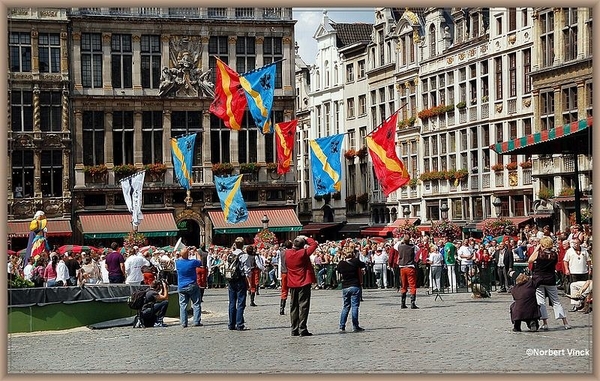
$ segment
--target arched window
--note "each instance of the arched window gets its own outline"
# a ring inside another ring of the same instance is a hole
[[[436,42],[437,38],[436,33],[436,28],[434,24],[432,24],[429,29],[430,49],[430,57],[432,57],[436,56]]]

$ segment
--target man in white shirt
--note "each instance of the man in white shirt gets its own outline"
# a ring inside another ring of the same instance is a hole
[[[136,246],[135,248],[134,246],[135,254],[129,256],[125,261],[125,270],[126,276],[125,283],[128,284],[138,285],[142,284],[143,280],[143,274],[141,270],[142,266],[148,266],[151,264],[144,258],[143,254],[139,253]]]
[[[463,240],[461,246],[458,248],[457,253],[461,265],[460,269],[462,274],[461,281],[462,285],[460,286],[466,287],[468,283],[469,276],[469,272],[473,264],[473,254],[469,245],[469,240]]]
[[[68,268],[64,260],[65,257],[68,257],[66,253],[63,257],[61,257],[56,267],[56,271],[57,275],[56,280],[56,285],[59,286],[67,286],[67,282],[70,277],[69,274]]]
[[[387,267],[388,257],[387,252],[384,251],[382,247],[378,247],[375,254],[372,259],[373,259],[373,269],[375,274],[377,287],[379,288],[388,288],[387,273]],[[383,277],[383,287],[381,282]]]

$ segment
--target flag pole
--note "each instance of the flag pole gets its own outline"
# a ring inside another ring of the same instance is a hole
[[[367,137],[373,134],[374,132],[388,121],[396,114],[408,105],[408,103],[405,103],[403,106],[398,109],[392,114],[384,121],[368,134],[364,137]]]

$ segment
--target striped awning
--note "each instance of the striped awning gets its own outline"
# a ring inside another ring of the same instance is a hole
[[[212,210],[207,212],[210,219],[213,225],[213,229],[214,233],[227,234],[252,233],[257,233],[263,229],[262,219],[265,215],[269,218],[268,229],[274,232],[280,232],[299,231],[303,228],[299,220],[294,209],[290,208],[271,208],[269,209],[253,209],[249,210],[249,216],[246,221],[235,224],[226,223],[223,210]]]
[[[132,230],[131,218],[131,214],[118,213],[112,214],[81,214],[79,217],[84,238],[89,239],[122,238]],[[177,236],[178,229],[172,212],[151,213],[145,212],[138,228],[138,232],[142,233],[147,237]]]
[[[498,143],[493,144],[489,147],[499,154],[525,154],[529,155],[534,154],[551,154],[560,153],[591,154],[593,117],[587,118],[547,130],[541,131],[518,138]]]
[[[72,236],[72,230],[70,220],[65,219],[61,219],[55,220],[47,219],[47,231],[46,235],[49,237],[56,236]],[[26,221],[7,221],[7,234],[8,238],[28,237],[30,232],[29,227],[31,220]]]

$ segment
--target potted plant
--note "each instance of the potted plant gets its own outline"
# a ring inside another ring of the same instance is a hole
[[[504,165],[501,163],[496,163],[498,164],[494,164],[491,168],[492,170],[497,171],[495,172],[502,171],[504,169]]]
[[[517,166],[517,162],[511,162],[507,164],[506,165],[506,169],[509,170],[516,170],[518,165]]]
[[[163,174],[167,171],[167,167],[165,164],[161,163],[156,163],[152,164],[148,164],[144,166],[144,169],[150,173],[151,174],[159,175]]]
[[[353,160],[356,155],[356,150],[352,149],[348,149],[344,154],[345,158],[348,160]]]
[[[454,179],[457,180],[461,180],[465,179],[468,175],[468,170],[464,169],[459,169],[454,172]]]
[[[278,166],[278,164],[274,162],[268,162],[267,164],[266,162],[266,167],[267,171],[272,172],[277,170]]]
[[[527,161],[522,162],[519,164],[521,168],[526,169],[526,168],[530,168],[532,167],[532,163],[531,160],[527,160]]]
[[[432,222],[431,233],[434,237],[448,237],[451,241],[462,236],[462,231],[460,227],[454,223],[450,221],[446,220],[442,220],[437,222]]]
[[[418,184],[418,180],[414,178],[411,178],[408,183],[408,186],[413,187],[414,187]]]
[[[511,236],[517,234],[517,228],[512,221],[507,219],[501,218],[491,219],[486,221],[482,230],[485,237],[486,236],[497,237],[503,235],[509,235]]]
[[[113,167],[113,171],[114,173],[122,176],[126,176],[131,175],[137,172],[139,170],[132,164],[124,164],[122,165],[117,165]]]
[[[461,109],[467,108],[466,107],[466,102],[464,101],[462,101],[456,104],[456,108],[460,110]]]
[[[362,159],[366,157],[368,153],[368,148],[365,146],[362,147],[362,148],[357,151],[356,152],[356,156],[357,156]]]
[[[212,165],[212,169],[213,175],[216,175],[221,176],[226,174],[228,175],[232,173],[234,169],[233,165],[230,163],[216,163]]]
[[[575,190],[576,189],[568,187],[570,188],[564,188],[560,191],[559,196],[560,197],[570,197],[575,195]]]
[[[449,170],[447,171],[443,171],[443,176],[445,180],[450,180],[454,179],[456,170]]]
[[[356,203],[357,199],[355,194],[351,194],[353,195],[348,195],[345,200],[346,202],[346,203],[351,205]]]
[[[554,190],[550,188],[542,188],[538,193],[538,198],[543,200],[547,200],[553,197],[554,197]]]
[[[335,200],[341,200],[341,192],[337,191],[339,192],[335,192],[332,194],[332,198]]]
[[[88,174],[94,179],[103,177],[108,171],[108,167],[104,164],[100,164],[98,165],[86,166],[85,165],[83,169],[84,173]]]
[[[240,166],[240,173],[256,173],[260,170],[261,166],[259,163],[255,163],[253,162],[251,163],[241,163]]]
[[[402,238],[405,234],[409,234],[411,237],[416,238],[420,236],[420,233],[417,228],[414,224],[406,221],[401,221],[399,225],[395,228],[394,229],[392,233],[395,238]]]
[[[364,193],[357,196],[356,197],[356,202],[357,202],[364,205],[365,204],[367,204],[369,199],[368,193]]]

